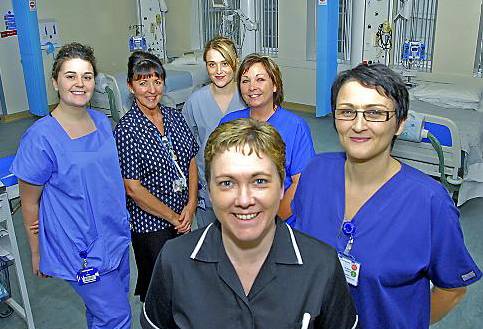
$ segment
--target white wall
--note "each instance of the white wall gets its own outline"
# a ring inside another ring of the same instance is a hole
[[[282,71],[284,85],[285,101],[315,106],[316,90],[316,65],[315,61],[307,61],[307,44],[307,28],[316,28],[315,26],[307,27],[307,1],[300,0],[296,1],[284,0],[279,0],[279,53],[277,61]]]
[[[436,35],[434,49],[434,73],[469,77],[473,72],[480,13],[481,0],[473,0],[447,1],[439,1],[436,26]]]
[[[94,48],[98,71],[102,72],[113,73],[121,71],[127,71],[127,60],[129,56],[128,39],[130,32],[128,26],[137,23],[136,0],[88,0],[76,1],[72,0],[52,1],[38,1],[38,19],[53,19],[57,20],[60,36],[63,43],[75,41],[88,44]],[[43,51],[44,66],[49,104],[55,104],[57,97],[52,87],[50,76],[53,58]]]
[[[198,7],[198,0],[165,0],[168,8],[168,12],[166,18],[167,44],[167,52],[170,57],[183,55],[181,54],[186,51],[199,48],[198,42],[199,38],[199,23],[195,14]]]

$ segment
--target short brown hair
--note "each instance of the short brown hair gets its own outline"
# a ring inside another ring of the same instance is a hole
[[[276,88],[277,89],[273,94],[273,103],[279,107],[283,101],[284,96],[283,93],[283,85],[282,76],[279,67],[272,58],[255,53],[253,53],[245,57],[240,66],[237,76],[237,80],[238,88],[241,95],[240,86],[241,80],[243,75],[250,69],[250,67],[257,63],[261,63],[264,67]]]
[[[230,66],[232,70],[236,72],[239,62],[238,56],[235,44],[231,39],[221,36],[217,36],[206,43],[203,55],[203,59],[206,63],[206,57],[209,50],[215,50],[219,52]]]
[[[233,147],[238,151],[244,152],[244,147],[248,146],[249,150],[247,155],[251,155],[253,151],[259,157],[263,154],[269,157],[275,165],[280,178],[280,182],[283,187],[285,175],[285,144],[281,136],[273,126],[265,122],[258,121],[250,118],[243,118],[227,122],[217,127],[210,135],[207,142],[204,153],[205,163],[205,178],[209,185],[211,174],[211,164],[215,156]]]

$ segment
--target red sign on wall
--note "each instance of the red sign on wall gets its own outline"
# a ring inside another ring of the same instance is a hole
[[[0,37],[2,38],[6,38],[8,37],[17,35],[17,30],[6,30],[8,31],[4,31],[0,32]]]

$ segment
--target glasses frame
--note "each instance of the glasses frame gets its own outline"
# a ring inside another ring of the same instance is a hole
[[[334,118],[335,120],[344,121],[354,121],[357,117],[359,113],[362,113],[364,119],[368,122],[386,122],[390,120],[395,114],[389,115],[392,113],[396,113],[396,111],[395,110],[391,111],[385,110],[377,110],[386,114],[386,118],[383,120],[376,120],[366,117],[366,112],[369,112],[366,110],[361,110],[341,109],[335,109],[334,114]],[[349,110],[356,112],[353,118],[337,118],[335,114],[339,111],[346,111]]]

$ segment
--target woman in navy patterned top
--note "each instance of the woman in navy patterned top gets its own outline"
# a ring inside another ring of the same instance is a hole
[[[135,293],[143,303],[158,253],[167,240],[191,230],[191,225],[197,205],[198,175],[194,158],[199,148],[181,113],[173,109],[159,105],[162,96],[166,73],[157,56],[143,52],[135,52],[129,57],[128,68],[128,85],[134,99],[131,109],[121,118],[115,130],[115,134],[121,168],[127,195],[127,207],[131,216],[132,241],[138,270],[138,279]]]

